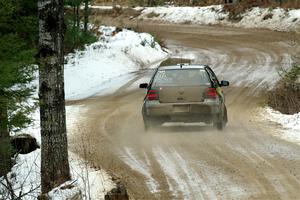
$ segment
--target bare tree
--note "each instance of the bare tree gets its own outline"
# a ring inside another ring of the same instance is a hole
[[[21,162],[14,166],[14,170],[5,175],[1,177],[0,178],[0,199],[11,200],[20,200],[26,197],[30,197],[37,198],[39,193],[38,191],[40,187],[39,183],[31,179],[30,176],[34,176],[38,175],[37,172],[36,168],[40,165],[36,162],[40,159],[38,155],[31,160],[25,160]],[[15,158],[19,157],[16,153]]]
[[[39,50],[38,54],[39,68],[39,91],[40,109],[41,131],[42,144],[41,145],[41,179],[42,193],[45,194],[55,187],[70,179],[70,174],[68,158],[67,140],[66,129],[65,109],[63,61],[64,61],[63,47],[64,31],[65,27],[64,22],[63,0],[38,0],[39,22]]]

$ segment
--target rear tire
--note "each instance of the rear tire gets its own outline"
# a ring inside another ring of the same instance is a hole
[[[227,124],[228,120],[227,109],[225,105],[224,112],[224,121],[225,125],[224,126]]]
[[[219,130],[223,130],[224,126],[224,122],[222,120],[221,122],[219,121],[214,123],[214,127],[215,127]]]
[[[150,129],[150,125],[148,121],[144,120],[144,130],[147,131]]]
[[[153,128],[157,127],[161,125],[161,122],[158,121],[153,119],[148,118],[144,117],[146,118],[143,118],[144,123],[144,127],[145,131],[148,131]]]
[[[213,124],[213,126],[219,130],[223,130],[223,129],[225,126],[226,125],[225,116],[222,116],[218,115],[214,121]]]
[[[228,121],[227,110],[226,106],[224,104],[224,107],[223,114],[221,114],[217,115],[213,123],[214,127],[215,127],[219,130],[223,130],[225,127]]]

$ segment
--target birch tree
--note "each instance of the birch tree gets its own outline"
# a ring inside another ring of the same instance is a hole
[[[39,50],[38,54],[39,68],[39,94],[40,108],[41,130],[42,145],[41,148],[41,181],[42,193],[45,194],[55,187],[70,179],[67,144],[65,112],[64,85],[63,61],[64,61],[63,47],[64,31],[64,21],[63,0],[38,0],[39,22]]]

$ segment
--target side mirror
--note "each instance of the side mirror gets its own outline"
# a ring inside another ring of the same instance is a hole
[[[148,83],[143,83],[139,85],[139,88],[147,88],[148,87]]]
[[[229,81],[222,80],[221,82],[221,86],[229,86]]]

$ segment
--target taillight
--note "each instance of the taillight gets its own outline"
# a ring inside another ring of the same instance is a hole
[[[158,95],[156,90],[149,90],[148,94],[147,95],[147,99],[150,100],[158,100]]]
[[[217,92],[215,88],[207,88],[205,92],[205,97],[211,99],[216,99],[218,96]]]

